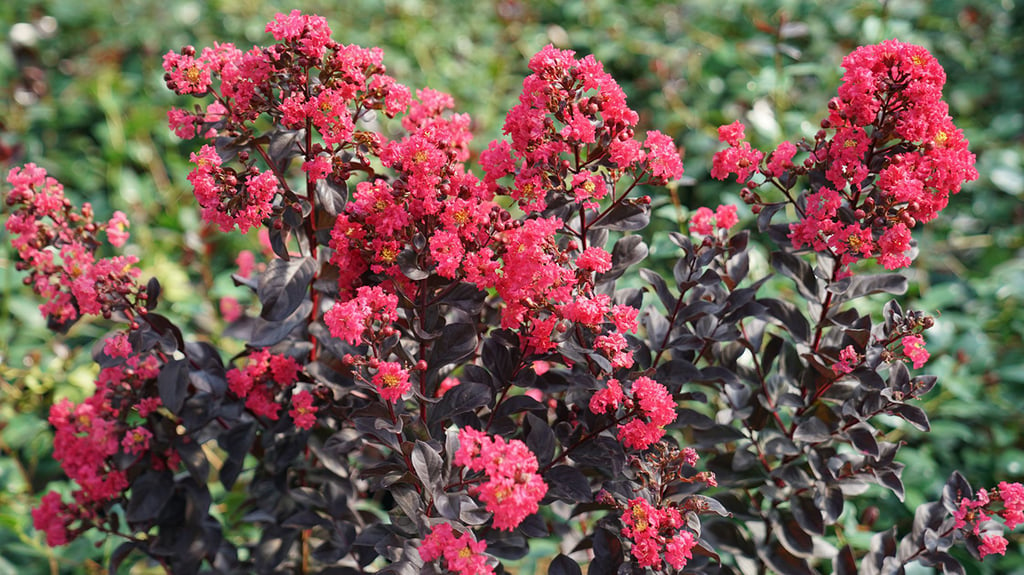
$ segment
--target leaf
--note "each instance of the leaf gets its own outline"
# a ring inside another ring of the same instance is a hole
[[[646,258],[649,252],[648,248],[639,235],[629,235],[621,238],[616,242],[611,253],[612,259],[612,267],[607,271],[598,275],[595,280],[595,284],[599,285],[605,282],[614,280],[622,276],[628,268]]]
[[[797,289],[803,297],[810,301],[817,302],[819,298],[818,293],[818,281],[810,265],[800,257],[788,252],[777,251],[771,253],[770,260],[771,266],[779,272],[793,281]]]
[[[133,481],[131,488],[131,496],[125,511],[125,517],[129,522],[134,524],[147,523],[155,520],[174,494],[174,480],[172,474],[167,471],[148,470]]]
[[[891,412],[900,417],[911,424],[919,430],[926,432],[930,431],[930,423],[926,412],[922,409],[914,405],[906,404],[899,404],[892,408]]]
[[[548,423],[532,413],[527,413],[525,421],[529,430],[525,438],[525,443],[535,455],[540,466],[543,467],[550,463],[554,454],[556,440],[553,429]]]
[[[453,323],[444,326],[440,337],[434,343],[431,349],[428,364],[431,369],[439,369],[447,365],[454,364],[466,359],[476,351],[478,343],[476,327],[472,324],[466,323]]]
[[[270,347],[282,341],[295,329],[307,321],[313,305],[311,301],[306,298],[301,304],[289,317],[282,321],[266,321],[257,317],[253,330],[249,345],[257,348]]]
[[[855,448],[866,454],[876,457],[880,454],[877,442],[875,438],[875,429],[866,423],[862,422],[846,430],[846,434]]]
[[[809,340],[810,336],[810,328],[807,320],[802,312],[792,303],[773,298],[764,298],[756,301],[762,305],[770,318],[777,321],[773,322],[782,327],[796,338],[796,341],[805,342]]]
[[[169,360],[161,369],[158,375],[157,381],[159,397],[164,406],[176,415],[180,414],[187,394],[188,380],[188,371],[187,358]]]
[[[790,508],[794,518],[801,528],[807,532],[816,535],[824,535],[825,529],[825,525],[821,511],[816,504],[811,498],[802,496],[794,496],[790,501]]]
[[[571,503],[592,502],[592,492],[588,481],[581,471],[574,467],[566,465],[558,465],[547,471],[544,475],[544,480],[549,485],[548,496]]]
[[[856,299],[870,294],[885,293],[896,295],[902,295],[907,291],[908,283],[906,277],[897,273],[887,273],[885,274],[856,274],[831,283],[827,287],[828,291],[839,295],[843,295],[845,300]]]
[[[648,225],[650,218],[650,208],[648,204],[640,204],[625,200],[617,203],[598,220],[591,225],[590,229],[605,229],[613,231],[634,231],[643,229]]]
[[[799,424],[794,432],[793,437],[794,441],[801,441],[809,443],[819,443],[827,441],[831,438],[831,432],[826,424],[816,417],[812,417]]]
[[[437,494],[443,492],[444,479],[443,474],[443,461],[440,455],[427,443],[417,440],[411,455],[412,464],[417,476],[433,497]]]
[[[346,180],[339,180],[330,175],[325,178],[321,179],[316,182],[315,193],[316,200],[319,206],[328,214],[333,218],[335,218],[344,211],[349,194],[348,186]]]
[[[157,307],[160,294],[161,294],[161,286],[156,277],[151,277],[148,282],[146,288],[146,309],[151,311]]]
[[[307,297],[309,286],[317,270],[316,262],[312,258],[304,257],[287,261],[276,259],[270,262],[266,271],[261,275],[257,295],[263,306],[260,316],[267,321],[283,321],[298,308]]]
[[[834,575],[857,575],[857,565],[851,547],[847,543],[832,561],[832,567]]]
[[[573,560],[569,557],[563,554],[559,554],[552,561],[548,570],[548,575],[583,575],[580,566]]]
[[[468,412],[489,404],[493,398],[491,388],[485,384],[468,381],[464,381],[450,389],[442,396],[441,400],[428,411],[428,423],[432,426],[436,423],[449,419],[458,414]]]

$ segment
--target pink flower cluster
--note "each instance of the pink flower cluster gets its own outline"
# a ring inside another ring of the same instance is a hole
[[[8,172],[7,180],[14,188],[7,194],[6,202],[14,208],[4,227],[12,236],[12,243],[18,254],[17,269],[30,272],[24,281],[45,301],[40,307],[41,313],[60,322],[70,322],[82,315],[102,315],[108,317],[115,311],[134,309],[146,297],[135,281],[140,271],[134,265],[138,259],[132,256],[96,257],[95,252],[100,245],[99,232],[104,230],[110,244],[118,248],[128,240],[128,221],[123,213],[117,211],[107,224],[95,222],[91,206],[86,202],[78,212],[64,196],[62,185],[35,164],[30,163],[22,167],[15,167]]]
[[[912,364],[914,369],[919,369],[927,362],[930,357],[930,353],[926,350],[924,340],[921,335],[908,335],[901,338],[902,353]]]
[[[720,205],[713,211],[706,207],[699,207],[695,212],[691,218],[689,226],[690,231],[697,234],[706,235],[710,235],[714,233],[715,229],[722,230],[728,230],[738,222],[737,208],[733,205]]]
[[[611,160],[622,172],[633,170],[636,177],[647,175],[649,184],[662,184],[682,176],[683,164],[672,138],[656,131],[649,131],[643,144],[633,138],[638,115],[627,106],[624,92],[592,55],[577,60],[573,51],[559,50],[549,44],[531,59],[529,66],[533,73],[524,80],[520,103],[508,113],[504,130],[512,142],[493,142],[486,153],[481,156],[481,163],[487,175],[485,180],[492,191],[510,195],[528,212],[546,209],[548,192],[562,193],[591,207],[592,199],[603,198],[619,178],[599,169],[601,159]],[[506,176],[514,176],[514,184],[508,189],[497,183]],[[564,178],[568,175],[572,176],[568,186]]]
[[[837,96],[829,104],[830,113],[812,143],[781,143],[762,166],[763,155],[746,144],[741,123],[720,127],[720,139],[730,147],[715,155],[712,176],[722,179],[735,172],[738,181],[748,183],[743,197],[750,203],[760,204],[760,198],[748,190],[756,188],[755,174],[788,191],[795,180],[784,176],[818,173],[824,183],[809,191],[799,221],[791,225],[790,238],[795,248],[806,247],[838,257],[844,269],[858,260],[873,258],[889,270],[909,266],[910,230],[919,222],[929,222],[947,205],[949,196],[960,191],[963,182],[976,179],[975,157],[967,148],[967,141],[951,120],[941,92],[946,78],[939,63],[924,48],[894,40],[859,48],[844,59],[845,74]],[[810,154],[802,165],[794,166],[793,159],[799,147]]]
[[[423,539],[419,549],[420,558],[427,562],[444,558],[446,571],[462,575],[493,575],[494,571],[493,567],[487,564],[487,557],[484,553],[487,546],[485,541],[476,541],[469,532],[456,536],[450,523],[441,523],[433,527],[431,531]]]
[[[959,529],[970,529],[974,535],[981,537],[981,544],[978,550],[981,557],[991,554],[1005,554],[1008,542],[1001,532],[996,534],[983,530],[983,524],[993,519],[992,515],[997,515],[1002,518],[1007,528],[1011,530],[1024,522],[1024,484],[1003,482],[998,483],[998,488],[990,491],[983,489],[979,490],[973,499],[965,498],[960,500],[958,509],[954,513],[955,527]]]
[[[261,349],[250,354],[244,367],[231,369],[227,374],[229,389],[238,397],[245,400],[245,405],[253,414],[273,420],[277,420],[283,406],[281,402],[291,401],[292,407],[290,412],[297,427],[308,429],[315,423],[316,406],[312,405],[312,396],[306,392],[302,392],[292,395],[292,389],[297,381],[302,368],[292,357],[272,354],[266,350]]]
[[[460,445],[453,462],[476,472],[484,472],[487,480],[473,489],[485,504],[487,510],[494,514],[493,527],[499,530],[512,530],[528,516],[538,511],[538,504],[547,492],[548,486],[537,472],[538,464],[536,457],[523,442],[515,439],[507,441],[500,436],[490,437],[486,433],[465,427],[458,432]]]
[[[202,217],[209,222],[217,224],[222,231],[229,231],[236,227],[244,234],[251,228],[259,228],[272,211],[274,199],[279,193],[278,179],[271,171],[261,172],[252,166],[243,177],[230,168],[222,168],[222,161],[213,146],[204,145],[199,152],[191,154],[191,160],[196,166],[188,176],[188,180],[193,186],[195,196],[202,209]]]
[[[663,559],[676,569],[683,569],[692,557],[692,550],[697,544],[695,535],[685,528],[685,522],[680,512],[674,507],[655,507],[644,498],[636,498],[629,501],[622,515],[623,528],[621,533],[631,540],[631,553],[641,568],[650,567],[658,570],[663,564]]]
[[[646,449],[661,439],[665,432],[665,426],[673,422],[677,418],[676,405],[670,393],[663,385],[648,377],[642,376],[632,382],[629,399],[624,394],[619,381],[615,379],[608,380],[606,388],[597,391],[591,398],[589,405],[590,410],[596,414],[617,410],[620,405],[625,404],[633,417],[627,422],[619,427],[618,438],[627,447],[640,450]]]

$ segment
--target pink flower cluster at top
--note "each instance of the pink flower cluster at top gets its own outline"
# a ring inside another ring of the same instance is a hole
[[[959,529],[970,529],[974,535],[980,536],[982,542],[978,550],[981,557],[991,554],[1005,554],[1008,542],[1001,532],[994,534],[988,531],[983,531],[983,524],[993,519],[993,514],[1002,518],[1007,528],[1011,530],[1024,522],[1024,484],[1003,482],[998,483],[998,488],[991,491],[980,489],[973,499],[965,498],[960,500],[958,509],[954,513],[955,527]],[[992,510],[1000,506],[1003,508],[997,511]]]
[[[637,566],[660,569],[664,560],[675,569],[683,569],[692,557],[692,550],[697,544],[695,535],[685,528],[685,522],[680,512],[674,507],[657,508],[642,498],[636,498],[629,501],[622,517],[624,527],[621,533],[631,540],[631,553],[637,561]]]
[[[30,163],[10,170],[7,180],[13,187],[5,199],[14,210],[4,226],[12,236],[12,244],[18,253],[17,269],[30,271],[25,281],[45,302],[39,307],[42,314],[61,322],[73,321],[83,314],[109,316],[112,312],[132,308],[145,297],[135,280],[140,271],[134,266],[138,259],[132,256],[96,257],[95,252],[100,243],[98,232],[105,231],[109,243],[119,248],[128,240],[126,215],[117,211],[107,224],[95,223],[91,205],[86,203],[76,212],[64,195],[62,185],[35,164]]]
[[[195,196],[202,209],[202,217],[209,222],[217,224],[222,231],[229,231],[236,227],[244,234],[251,228],[260,227],[264,219],[269,216],[273,207],[273,202],[279,191],[277,178],[271,171],[261,172],[252,166],[243,177],[230,168],[224,169],[220,157],[213,146],[204,145],[199,152],[191,154],[191,161],[197,166],[187,177],[193,187]]]
[[[234,394],[245,401],[245,405],[253,414],[273,420],[278,420],[284,402],[291,402],[292,408],[289,412],[297,428],[310,429],[315,423],[317,407],[312,404],[312,395],[307,391],[292,392],[302,368],[292,357],[272,354],[266,350],[261,349],[253,352],[248,358],[244,367],[231,369],[227,373],[229,388]]]
[[[537,472],[538,464],[536,457],[523,442],[515,439],[507,441],[500,436],[490,437],[486,433],[469,428],[464,428],[459,431],[460,446],[454,458],[454,463],[485,474],[487,480],[473,489],[493,515],[493,528],[500,530],[511,530],[518,526],[526,517],[538,511],[538,504],[547,492],[548,486]]]
[[[873,258],[889,270],[909,266],[910,230],[919,222],[929,222],[947,205],[949,195],[960,191],[963,182],[976,179],[975,157],[967,148],[967,141],[953,123],[941,94],[946,75],[934,57],[924,48],[893,40],[859,48],[844,59],[845,74],[837,96],[829,104],[830,113],[812,144],[782,142],[761,166],[763,155],[746,144],[741,124],[720,127],[719,138],[730,146],[715,155],[712,176],[721,179],[735,173],[739,182],[749,181],[748,188],[758,187],[752,178],[757,172],[786,190],[795,180],[783,176],[817,173],[823,183],[808,192],[800,221],[791,225],[790,238],[795,248],[807,247],[836,256],[844,268],[861,259]],[[810,153],[801,166],[792,164],[799,147]],[[745,200],[757,204],[761,199],[745,189]]]
[[[593,200],[603,198],[615,185],[611,176],[597,168],[600,159],[610,159],[621,171],[635,170],[636,177],[646,173],[650,182],[662,184],[682,176],[683,166],[675,145],[669,137],[657,131],[649,131],[643,144],[633,138],[638,115],[627,106],[624,92],[592,55],[577,60],[573,51],[555,49],[549,44],[531,59],[529,66],[533,73],[524,80],[520,103],[508,113],[504,130],[511,140],[494,142],[480,159],[491,191],[505,190],[496,183],[505,176],[514,175],[514,185],[506,191],[527,211],[541,211],[547,206],[546,197],[549,190],[564,193],[591,207]],[[568,174],[574,175],[569,186],[562,178]],[[555,184],[552,175],[557,175],[561,183]]]
[[[661,439],[665,432],[664,427],[677,419],[676,404],[668,390],[662,385],[649,377],[641,376],[633,382],[630,390],[631,398],[626,399],[618,379],[609,379],[606,388],[597,391],[591,398],[589,408],[593,413],[598,414],[616,410],[621,405],[625,403],[633,416],[629,421],[619,427],[618,438],[626,447],[642,450],[649,447]]]
[[[484,553],[487,546],[485,541],[476,541],[469,532],[456,536],[450,523],[441,523],[433,527],[431,531],[423,539],[419,549],[419,553],[423,561],[427,562],[443,558],[447,571],[462,575],[492,575],[494,571],[493,567],[487,564],[487,557]]]

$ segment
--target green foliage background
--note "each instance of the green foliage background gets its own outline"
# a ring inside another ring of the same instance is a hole
[[[186,179],[191,144],[179,142],[166,127],[166,108],[191,104],[165,90],[160,58],[167,50],[231,41],[243,48],[269,40],[262,27],[277,12],[296,8],[326,16],[338,41],[384,47],[389,72],[411,88],[426,86],[454,94],[459,110],[473,114],[477,151],[500,134],[504,113],[515,103],[529,57],[547,43],[596,55],[624,88],[644,127],[661,129],[685,148],[686,181],[668,191],[651,189],[656,213],[647,237],[652,249],[647,267],[669,266],[675,253],[664,232],[678,229],[697,206],[739,201],[736,186],[712,181],[707,177],[718,125],[742,118],[755,145],[768,150],[781,140],[813,135],[841,76],[840,59],[856,46],[894,37],[929,47],[948,72],[946,94],[956,124],[964,129],[978,158],[980,178],[955,198],[941,219],[915,234],[920,248],[905,305],[942,316],[927,337],[933,357],[926,370],[940,376],[940,384],[925,401],[934,429],[928,436],[894,422],[889,439],[905,440],[907,499],[902,503],[875,490],[848,507],[842,538],[864,546],[870,533],[862,521],[869,506],[882,510],[873,530],[908,523],[916,504],[935,498],[948,473],[960,468],[976,487],[1024,479],[1024,309],[1024,203],[1024,11],[1015,0],[836,0],[827,4],[792,0],[568,1],[371,0],[311,1],[280,5],[267,1],[13,0],[0,7],[0,169],[35,161],[64,183],[72,199],[92,202],[100,218],[123,209],[133,223],[130,251],[138,255],[145,274],[158,276],[166,291],[162,306],[195,336],[236,351],[238,343],[219,339],[218,297],[245,295],[228,280],[236,250],[256,247],[256,237],[219,234],[201,225]],[[45,419],[49,405],[63,396],[78,400],[91,393],[90,344],[112,327],[101,322],[81,323],[65,336],[54,340],[39,315],[34,297],[21,286],[4,231],[0,236],[0,574],[106,572],[100,565],[116,543],[89,537],[52,551],[31,528],[30,508],[48,488],[68,489],[51,454],[52,435]],[[969,564],[970,573],[1024,573],[1024,536],[1017,533],[1005,558]],[[520,573],[547,572],[542,561],[554,548],[540,541],[518,568]],[[124,571],[147,572],[142,564]]]

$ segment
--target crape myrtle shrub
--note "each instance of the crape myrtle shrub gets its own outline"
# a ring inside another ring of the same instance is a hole
[[[671,235],[680,252],[670,278],[639,269],[647,290],[615,285],[648,255],[638,234],[649,220],[650,194],[683,175],[682,161],[671,138],[654,130],[640,136],[625,95],[596,59],[546,47],[532,59],[519,104],[506,116],[505,135],[481,153],[482,179],[467,170],[470,119],[445,95],[425,88],[414,93],[387,75],[381,50],[337,44],[324,19],[295,11],[266,25],[277,44],[243,51],[229,44],[165,55],[166,84],[199,103],[167,114],[176,135],[203,140],[189,178],[205,219],[226,231],[266,231],[266,263],[244,253],[235,283],[251,288],[261,305],[256,316],[228,301],[221,311],[247,349],[227,362],[210,343],[189,340],[159,309],[160,284],[142,280],[131,256],[103,254],[128,242],[128,218],[117,212],[107,222],[64,199],[61,185],[33,164],[11,170],[7,229],[52,328],[63,331],[84,315],[102,316],[120,328],[94,346],[100,369],[95,395],[78,405],[65,400],[51,408],[56,457],[77,487],[69,500],[51,491],[32,515],[50,545],[62,545],[91,529],[125,538],[112,559],[112,572],[128,557],[146,556],[174,573],[495,573],[528,551],[528,539],[558,537],[563,543],[550,574],[675,572],[894,573],[913,562],[964,572],[949,550],[960,542],[977,558],[1007,549],[1003,531],[1024,522],[1024,486],[1007,482],[975,491],[959,473],[950,477],[940,501],[919,506],[911,533],[879,532],[868,549],[839,548],[844,500],[876,483],[902,496],[897,444],[885,441],[880,415],[895,416],[926,432],[929,418],[913,401],[931,389],[936,378],[910,373],[927,363],[924,333],[934,319],[889,301],[877,322],[855,305],[864,295],[903,293],[907,281],[897,273],[866,273],[869,258],[890,271],[908,266],[914,251],[911,229],[934,218],[964,181],[975,179],[974,158],[940,98],[945,73],[927,50],[895,41],[858,48],[844,60],[843,82],[815,139],[783,143],[768,155],[749,146],[739,122],[722,128],[711,175],[735,179],[757,219],[757,230],[775,244],[770,266],[795,286],[796,302],[757,295],[767,277],[749,278],[748,231],[735,231],[737,206],[696,209],[687,235]],[[239,495],[231,507],[214,496],[223,490]]]

